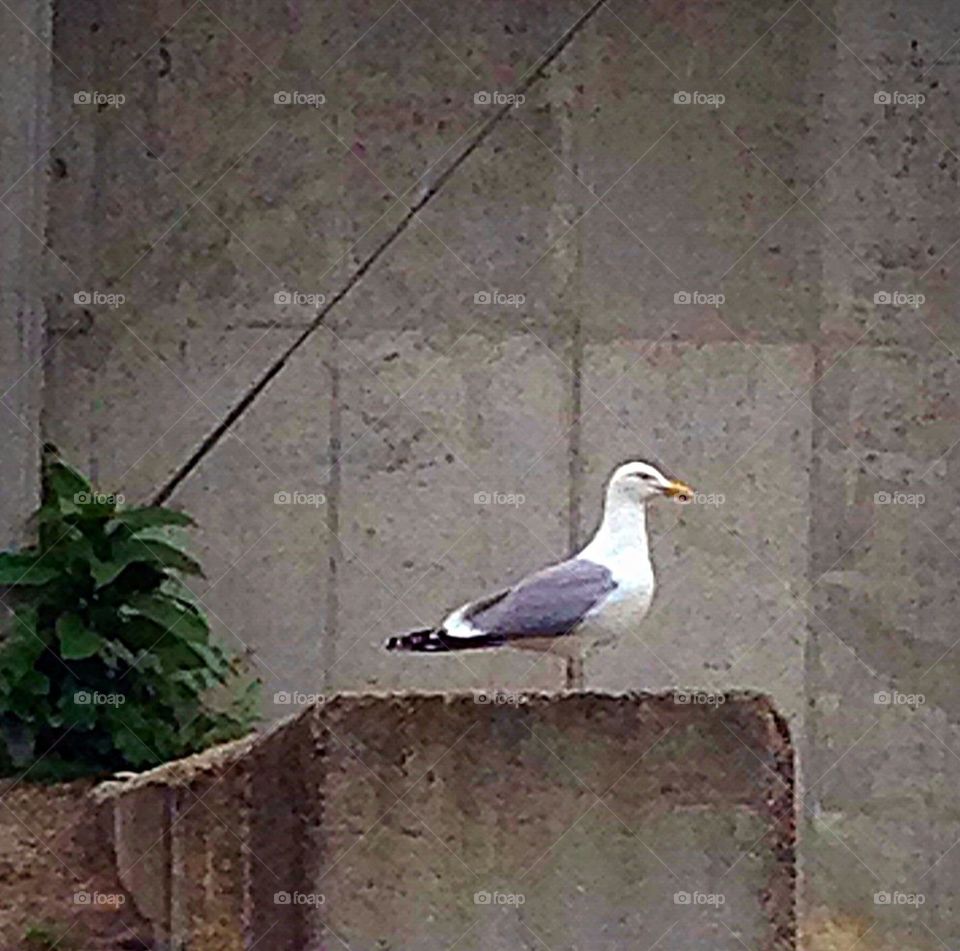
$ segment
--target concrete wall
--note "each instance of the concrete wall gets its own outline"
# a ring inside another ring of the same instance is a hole
[[[652,528],[661,587],[656,609],[632,642],[587,667],[587,684],[608,687],[759,687],[789,715],[803,766],[806,903],[909,932],[917,947],[960,939],[956,901],[960,832],[951,795],[960,777],[955,636],[956,510],[956,324],[950,310],[954,273],[957,112],[950,95],[959,18],[949,3],[781,2],[774,4],[381,3],[303,4],[61,4],[54,41],[58,144],[49,235],[55,251],[45,285],[52,329],[44,433],[103,482],[137,500],[163,497],[198,514],[211,582],[202,595],[226,638],[251,646],[268,691],[313,693],[345,688],[552,688],[563,684],[560,663],[510,656],[397,660],[378,649],[383,638],[567,551],[591,530],[608,467],[623,457],[654,455],[724,504],[655,509]],[[119,108],[73,105],[77,89],[127,97]],[[478,91],[521,92],[521,107],[475,104]],[[673,102],[678,90],[726,96],[721,108]],[[324,94],[323,108],[274,102],[276,92]],[[522,307],[475,304],[475,293],[525,294]],[[523,494],[522,506],[476,504],[476,492]],[[675,302],[677,292],[726,295],[723,307]],[[924,294],[924,305],[874,303],[876,293]],[[76,292],[125,295],[120,305],[74,303]],[[276,492],[324,495],[323,504],[276,504]],[[875,103],[877,92],[926,96],[923,105]],[[878,691],[923,694],[923,703],[875,703]],[[878,491],[925,497],[884,505]],[[307,296],[277,305],[280,289]]]
[[[347,947],[361,951],[387,948],[535,949],[542,948],[786,949],[796,947],[793,758],[783,723],[763,698],[732,695],[709,707],[680,703],[675,696],[525,696],[509,706],[477,702],[474,696],[340,697],[285,721],[261,741],[234,744],[98,790],[101,842],[112,842],[119,875],[139,909],[155,923],[162,947],[228,951],[265,944],[276,949]]]
[[[43,373],[42,356],[45,315],[42,293],[46,263],[44,256],[48,162],[47,151],[53,143],[49,121],[51,6],[29,0],[16,0],[0,9],[0,222],[0,487],[0,546],[21,543],[27,536],[27,517],[37,505]]]

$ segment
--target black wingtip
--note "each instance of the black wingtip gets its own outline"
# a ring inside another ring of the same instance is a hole
[[[449,649],[442,638],[440,629],[426,628],[401,635],[392,636],[385,642],[385,650],[392,651],[427,652]]]

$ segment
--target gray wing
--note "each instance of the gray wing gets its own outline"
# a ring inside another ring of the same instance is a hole
[[[610,571],[600,564],[582,559],[571,559],[537,572],[505,591],[476,602],[464,613],[463,618],[482,635],[497,638],[532,636],[555,636],[567,633],[606,598],[617,586]]]

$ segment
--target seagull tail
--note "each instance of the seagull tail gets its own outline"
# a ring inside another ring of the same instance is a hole
[[[387,650],[394,651],[423,652],[445,651],[450,649],[444,636],[442,628],[425,628],[400,635],[392,636],[387,641],[385,646]]]

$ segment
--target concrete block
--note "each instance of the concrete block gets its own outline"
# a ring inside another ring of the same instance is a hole
[[[123,796],[110,801],[108,805],[113,819],[112,839],[118,880],[134,899],[138,912],[152,924],[157,941],[169,940],[171,932],[170,922],[172,866],[170,826],[176,792],[166,786],[151,786],[131,791]]]
[[[172,893],[174,918],[188,927],[190,949],[233,947],[217,925],[235,921],[238,889],[242,889],[247,946],[259,938],[277,948],[322,947],[336,939],[358,949],[446,947],[458,942],[467,948],[634,947],[660,942],[664,948],[795,948],[793,802],[793,759],[785,724],[762,697],[730,694],[710,708],[681,703],[675,695],[528,694],[508,706],[476,702],[471,696],[340,696],[285,722],[268,735],[153,771],[109,792],[120,801],[145,787],[175,784],[178,796],[217,796],[209,811],[194,807],[173,827]],[[220,826],[243,839],[243,874],[238,874],[237,848]],[[276,901],[278,890],[290,894],[290,901]]]
[[[171,943],[174,948],[221,947],[228,951],[241,951],[247,946],[245,927],[245,884],[251,867],[249,810],[244,808],[249,798],[249,775],[242,765],[234,765],[214,778],[192,782],[175,790],[170,829],[171,847]]]

